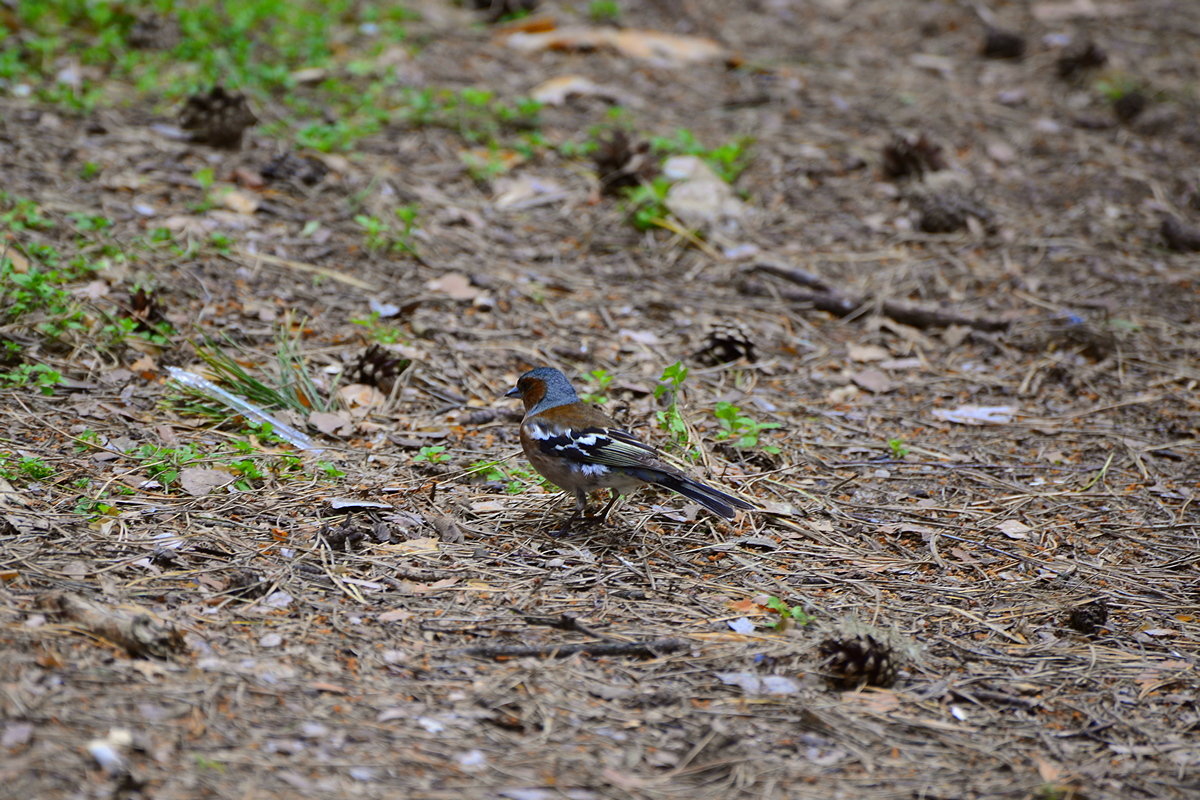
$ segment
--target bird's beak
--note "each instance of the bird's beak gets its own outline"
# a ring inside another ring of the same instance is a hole
[[[515,386],[502,395],[506,398],[516,398],[521,396],[521,393],[518,387]]]

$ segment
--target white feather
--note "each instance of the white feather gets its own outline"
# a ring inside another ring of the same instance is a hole
[[[528,423],[527,430],[530,437],[536,440],[545,440],[553,438],[558,435],[549,429],[542,426],[536,423]]]

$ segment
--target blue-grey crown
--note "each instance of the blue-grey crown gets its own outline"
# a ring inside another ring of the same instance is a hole
[[[543,412],[548,409],[576,402],[578,398],[574,389],[570,382],[562,372],[552,367],[539,367],[525,373],[521,378],[529,378],[540,379],[546,385],[546,391],[539,403],[530,410],[531,415]]]

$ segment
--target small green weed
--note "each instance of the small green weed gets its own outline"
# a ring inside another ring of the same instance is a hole
[[[588,375],[589,383],[595,384],[595,389],[584,393],[581,397],[585,402],[602,405],[609,400],[605,392],[615,377],[602,368],[593,370]]]
[[[750,147],[753,143],[752,137],[740,137],[730,142],[711,149],[706,149],[689,129],[678,129],[673,136],[652,137],[651,142],[651,149],[662,156],[679,155],[695,155],[707,163],[720,178],[728,183],[733,183],[749,165],[750,157]]]
[[[165,488],[170,488],[178,482],[180,472],[183,468],[203,461],[206,456],[193,444],[184,444],[174,448],[162,447],[148,443],[140,446],[133,454],[141,461],[141,465],[151,479],[158,481]]]
[[[502,483],[507,494],[520,494],[532,487],[548,485],[548,481],[534,471],[520,467],[511,466],[499,461],[480,460],[473,463],[467,474],[478,474],[486,481]]]
[[[0,379],[11,386],[18,387],[33,385],[38,387],[41,393],[46,396],[53,396],[55,392],[55,387],[62,382],[62,374],[45,364],[22,364],[7,373],[0,374]]]
[[[626,192],[626,210],[634,226],[639,230],[647,230],[654,227],[662,227],[664,221],[671,215],[665,204],[666,198],[672,184],[670,180],[664,177],[657,177],[651,182],[628,188]]]
[[[471,143],[480,143],[495,147],[500,146],[504,132],[535,129],[540,122],[541,103],[529,98],[519,97],[510,102],[499,99],[491,90],[468,87],[458,90],[429,88],[409,90],[405,96],[405,102],[399,114],[401,120],[418,127],[434,126],[450,129]]]
[[[432,463],[436,464],[449,462],[452,457],[445,445],[432,445],[421,447],[416,455],[412,457],[412,462],[419,462]]]
[[[744,414],[739,407],[728,402],[722,401],[717,403],[713,413],[719,421],[720,430],[715,437],[719,440],[731,440],[732,446],[740,448],[751,448],[759,446],[761,432],[781,427],[779,423],[761,423]],[[762,445],[761,450],[774,456],[780,452],[780,447],[772,445]]]
[[[780,619],[765,622],[766,627],[781,631],[785,630],[793,624],[808,625],[813,618],[799,606],[792,606],[774,595],[766,599],[765,606],[778,614]]]
[[[680,391],[688,375],[689,370],[680,360],[665,368],[654,391],[655,400],[661,400],[668,396],[669,402],[668,407],[656,412],[656,419],[660,429],[666,431],[670,438],[670,442],[692,461],[698,459],[699,454],[691,445],[689,431],[680,410],[679,401]]]
[[[326,479],[337,479],[345,476],[347,474],[338,468],[333,462],[325,460],[318,460],[314,465],[317,470],[318,475]]]
[[[113,220],[101,215],[95,215],[78,212],[74,212],[67,214],[77,230],[81,232],[100,232],[111,228],[114,224]]]
[[[373,311],[367,317],[349,320],[351,323],[366,328],[367,339],[382,344],[393,344],[405,342],[409,339],[400,328],[382,322],[380,313]]]
[[[299,349],[299,339],[301,327],[286,323],[277,330],[274,368],[268,376],[256,377],[237,358],[214,341],[210,340],[196,348],[197,355],[204,361],[218,381],[237,394],[267,409],[290,408],[303,414],[313,411],[330,411],[333,405],[332,397],[333,387],[324,392],[315,383],[308,364]],[[297,334],[288,334],[294,326]]]
[[[600,23],[614,23],[619,20],[621,11],[619,3],[614,0],[593,0],[589,3],[588,10],[588,15],[593,22]]]
[[[479,184],[485,185],[494,179],[506,174],[512,169],[513,163],[512,159],[503,152],[493,147],[489,147],[482,152],[476,151],[465,151],[459,154],[469,176]]]
[[[10,194],[4,191],[0,191],[0,228],[8,228],[14,231],[29,230],[47,230],[55,227],[54,221],[42,214],[41,209],[35,201]]]
[[[363,230],[367,247],[370,250],[381,250],[386,249],[398,252],[416,253],[411,237],[415,226],[418,210],[417,206],[403,206],[395,209],[395,215],[399,224],[398,228],[376,217],[364,214],[355,215],[354,220]]]
[[[29,456],[18,457],[14,454],[8,453],[0,453],[0,477],[14,483],[24,483],[41,481],[54,475],[56,470],[41,459]]]
[[[906,445],[902,439],[896,438],[892,438],[887,441],[887,445],[891,453],[893,458],[899,460],[904,458],[909,454],[910,450]]]

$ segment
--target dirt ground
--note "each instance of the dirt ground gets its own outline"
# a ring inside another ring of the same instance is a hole
[[[619,93],[633,140],[690,131],[707,148],[752,136],[748,168],[733,182],[743,213],[721,231],[637,230],[622,199],[603,192],[594,162],[558,147],[608,120],[609,100],[583,96],[539,111],[544,146],[483,177],[462,158],[475,144],[453,127],[393,122],[338,155],[303,153],[267,129],[284,115],[267,97],[251,101],[259,123],[233,151],[172,137],[175,109],[131,102],[79,115],[29,99],[0,95],[0,175],[6,192],[34,200],[56,226],[5,230],[9,253],[35,260],[37,244],[85,254],[115,243],[126,255],[68,289],[88,310],[74,330],[46,337],[28,315],[2,328],[24,359],[62,373],[51,395],[27,385],[3,390],[3,452],[52,466],[52,476],[10,475],[0,487],[0,796],[31,798],[919,798],[1197,798],[1200,789],[1200,254],[1187,252],[1186,227],[1200,225],[1200,3],[1181,1],[993,3],[994,23],[1026,37],[1021,58],[983,57],[984,25],[969,3],[888,0],[623,3],[621,25],[716,39],[733,55],[681,66],[607,50],[523,52],[460,7],[426,2],[404,73],[412,87],[482,87],[515,99],[553,76],[582,75]],[[516,404],[500,398],[525,368],[550,363],[595,392],[592,370],[607,370],[606,409],[637,434],[670,450],[654,388],[676,360],[691,368],[676,399],[701,459],[688,467],[763,507],[727,524],[677,496],[644,492],[627,499],[607,525],[548,535],[569,505],[524,474],[520,456],[485,473],[471,466],[518,452]],[[382,363],[342,378],[341,405],[308,430],[320,455],[247,434],[244,418],[192,411],[166,369],[205,370],[195,346],[218,335],[249,371],[270,372],[284,331],[324,392],[376,342],[409,366]],[[368,247],[359,214],[389,220],[409,205],[419,210],[404,247]],[[712,410],[723,401],[764,425],[758,446],[732,447]],[[103,322],[124,310],[171,323],[165,340],[104,335]],[[145,452],[199,452],[187,484],[148,463]],[[714,326],[736,321],[746,342],[727,364],[711,359]],[[286,465],[235,481],[224,453],[249,446],[249,457]],[[1058,66],[1088,39],[1108,54],[1104,65]],[[132,247],[158,227],[197,247]],[[314,175],[263,179],[283,153]],[[580,9],[547,3],[538,13],[590,25]],[[112,227],[82,234],[69,215],[104,215]],[[228,190],[215,205],[205,201],[204,168]]]

